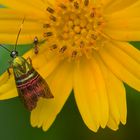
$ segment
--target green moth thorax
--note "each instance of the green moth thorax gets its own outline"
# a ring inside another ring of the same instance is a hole
[[[14,72],[16,77],[19,77],[24,74],[27,74],[29,70],[30,71],[32,69],[32,65],[28,63],[28,61],[22,57],[20,56],[15,57],[17,58],[13,58],[12,65]]]

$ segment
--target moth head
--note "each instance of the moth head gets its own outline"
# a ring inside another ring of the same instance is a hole
[[[16,51],[11,51],[10,55],[12,58],[16,58],[18,56],[18,52]]]

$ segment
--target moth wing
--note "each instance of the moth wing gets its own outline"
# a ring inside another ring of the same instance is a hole
[[[26,108],[30,111],[31,111],[35,108],[40,97],[45,98],[53,98],[53,96],[49,87],[47,83],[46,82],[36,70],[33,69],[29,71],[28,74],[21,75],[21,77],[16,77],[16,74],[15,76],[17,87],[18,92],[19,96],[22,100]]]
[[[42,83],[41,85],[44,87],[45,97],[46,98],[53,98],[54,97],[49,87],[49,86],[45,80],[40,76],[40,79]]]

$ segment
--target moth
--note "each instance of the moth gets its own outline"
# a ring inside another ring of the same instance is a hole
[[[40,97],[47,98],[52,98],[54,97],[47,83],[39,73],[33,68],[32,64],[31,59],[28,59],[28,60],[23,57],[18,55],[18,51],[16,49],[19,35],[21,31],[21,27],[18,34],[16,42],[14,49],[11,51],[3,45],[1,43],[0,46],[9,52],[10,52],[10,56],[12,57],[11,66],[13,70],[15,81],[17,89],[18,94],[26,108],[30,111],[31,111],[35,108]],[[34,45],[37,47],[37,43],[38,41],[36,37],[35,36]],[[34,53],[37,54],[38,52],[36,51],[37,49],[36,47],[36,49]],[[10,72],[8,68],[9,77],[10,76]],[[30,60],[29,62],[27,61]],[[23,22],[22,23],[23,25]]]

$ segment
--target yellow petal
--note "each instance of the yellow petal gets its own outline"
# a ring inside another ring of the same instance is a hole
[[[14,78],[13,73],[14,72],[10,70],[11,75],[9,76],[8,72],[6,72],[1,76],[0,77],[0,100],[2,100],[12,98],[18,96],[16,87]]]
[[[85,123],[88,127],[91,130],[96,132],[98,129],[100,125],[104,128],[108,120],[108,104],[106,92],[105,85],[101,72],[96,62],[90,62],[88,59],[87,61],[81,60],[80,64],[77,65],[75,70],[74,79],[74,93],[76,101],[77,104],[82,117]]]
[[[139,41],[140,39],[140,13],[139,15],[140,9],[140,1],[139,1],[128,7],[123,10],[121,10],[118,12],[113,13],[107,16],[105,16],[106,22],[106,27],[105,27],[103,32],[104,32],[113,38],[113,39],[123,41]]]
[[[133,31],[129,31],[129,30],[125,32],[126,31],[116,30],[106,30],[105,33],[107,34],[115,40],[120,41],[139,41],[140,39],[140,31],[135,31],[137,30]]]
[[[79,67],[78,65],[75,71],[74,78],[74,93],[77,105],[79,109],[81,115],[85,123],[88,127],[91,130],[96,132],[98,130],[99,126],[100,117],[100,113],[98,97],[96,93],[95,82],[91,77],[92,73],[89,68],[86,67],[86,68],[80,65]]]
[[[0,10],[0,14],[1,12],[0,19],[0,42],[6,44],[15,44],[17,36],[18,33],[21,26],[23,26],[22,27],[18,42],[18,44],[22,44],[33,43],[35,37],[37,36],[39,40],[39,41],[43,40],[43,24],[41,23],[36,19],[29,17],[25,17],[25,21],[24,21],[23,25],[21,25],[22,21],[23,21],[24,15],[15,11],[3,8],[1,9]]]
[[[117,46],[122,45],[124,45],[122,41],[122,44],[121,42],[113,43],[113,44],[108,42],[101,50],[100,48],[100,55],[102,58],[102,59],[112,72],[120,79],[126,83],[130,86],[134,88],[139,91],[140,91],[140,64],[131,57],[126,53],[117,47]]]
[[[10,1],[6,0],[1,0],[0,3],[5,6],[12,9],[19,11],[25,14],[25,15],[29,15],[39,17],[39,18],[41,17],[45,17],[45,12],[44,12],[46,8],[46,7],[43,2],[44,1],[38,0],[31,1],[27,0],[22,1],[14,0]]]
[[[107,2],[105,9],[106,7],[105,12],[109,14],[110,14],[114,12],[119,11],[131,6],[132,5],[138,2],[140,0],[107,0],[108,3]],[[106,1],[106,0],[102,0],[105,1]]]
[[[58,1],[54,0],[44,0],[45,3],[51,6],[51,5],[54,6],[55,6],[55,4],[59,1],[57,0]]]
[[[133,18],[138,17],[140,16],[139,12],[140,8],[139,10],[140,5],[140,1],[138,0],[128,0],[132,2],[128,3],[125,3],[130,5],[125,8],[115,12],[109,12],[111,13],[107,15],[109,16],[113,18],[111,19],[115,18],[119,19],[120,18],[124,18],[129,17]],[[123,3],[124,2],[119,3],[122,5]],[[127,0],[124,1],[129,2]],[[104,14],[106,15],[108,14]],[[113,10],[113,7],[112,8]]]
[[[64,62],[56,68],[51,74],[48,78],[47,80],[50,87],[54,96],[54,98],[49,100],[44,99],[40,99],[36,108],[32,111],[31,116],[31,122],[32,126],[36,126],[40,127],[42,126],[44,131],[46,131],[51,125],[62,108],[68,97],[72,89],[72,75],[73,67],[68,62]]]
[[[135,18],[121,17],[118,19],[119,18],[109,17],[108,15],[107,24],[106,28],[109,30],[118,30],[128,32],[126,31],[130,31],[134,32],[132,31],[136,31],[140,30],[140,24],[139,26],[140,22],[140,18],[138,17]]]
[[[118,130],[118,126],[119,124],[115,121],[114,117],[110,114],[109,120],[107,124],[107,126],[111,129],[115,131]]]
[[[91,70],[92,70],[95,83],[96,88],[98,93],[97,92],[98,96],[100,105],[100,113],[101,117],[100,119],[101,127],[105,128],[106,124],[107,124],[109,111],[108,105],[108,101],[107,92],[106,90],[104,78],[100,68],[97,61],[93,58],[92,60],[91,58],[91,64],[88,65],[91,65]]]
[[[119,42],[120,43],[116,42],[116,44],[108,43],[106,47],[105,45],[105,49],[109,51],[107,52],[109,53],[121,64],[136,77],[139,79],[140,79],[140,63],[139,63],[136,61],[125,52],[120,49],[118,49],[120,48],[116,46],[119,46],[124,45],[123,43]],[[140,52],[138,49],[139,53],[139,57],[140,56]],[[126,45],[128,44],[124,44]]]
[[[114,39],[116,40],[125,41],[139,41],[140,39],[140,18],[123,17],[118,19],[119,18],[110,19],[112,18],[108,17],[107,22],[106,28],[105,26],[103,33],[104,32]]]
[[[126,53],[136,61],[139,63],[140,63],[140,51],[130,44],[126,42],[122,42],[124,43],[120,43],[122,44],[117,46],[118,47],[124,51]]]
[[[99,56],[95,54],[96,55],[94,55],[98,62],[102,71],[106,85],[107,92],[109,103],[109,120],[107,125],[112,129],[115,130],[119,129],[118,128],[118,124],[119,126],[120,120],[124,125],[126,122],[127,113],[126,100],[126,95],[125,88],[122,82],[110,71],[109,70],[104,64]]]
[[[1,15],[0,13],[0,18],[3,19],[23,19],[25,16],[25,22],[27,18],[29,20],[31,21],[34,20],[40,20],[43,18],[35,16],[29,14],[27,15],[22,12],[12,9],[6,8],[1,8],[0,11]]]
[[[104,8],[108,6],[109,4],[113,2],[113,0],[100,0],[102,5],[104,6]]]

